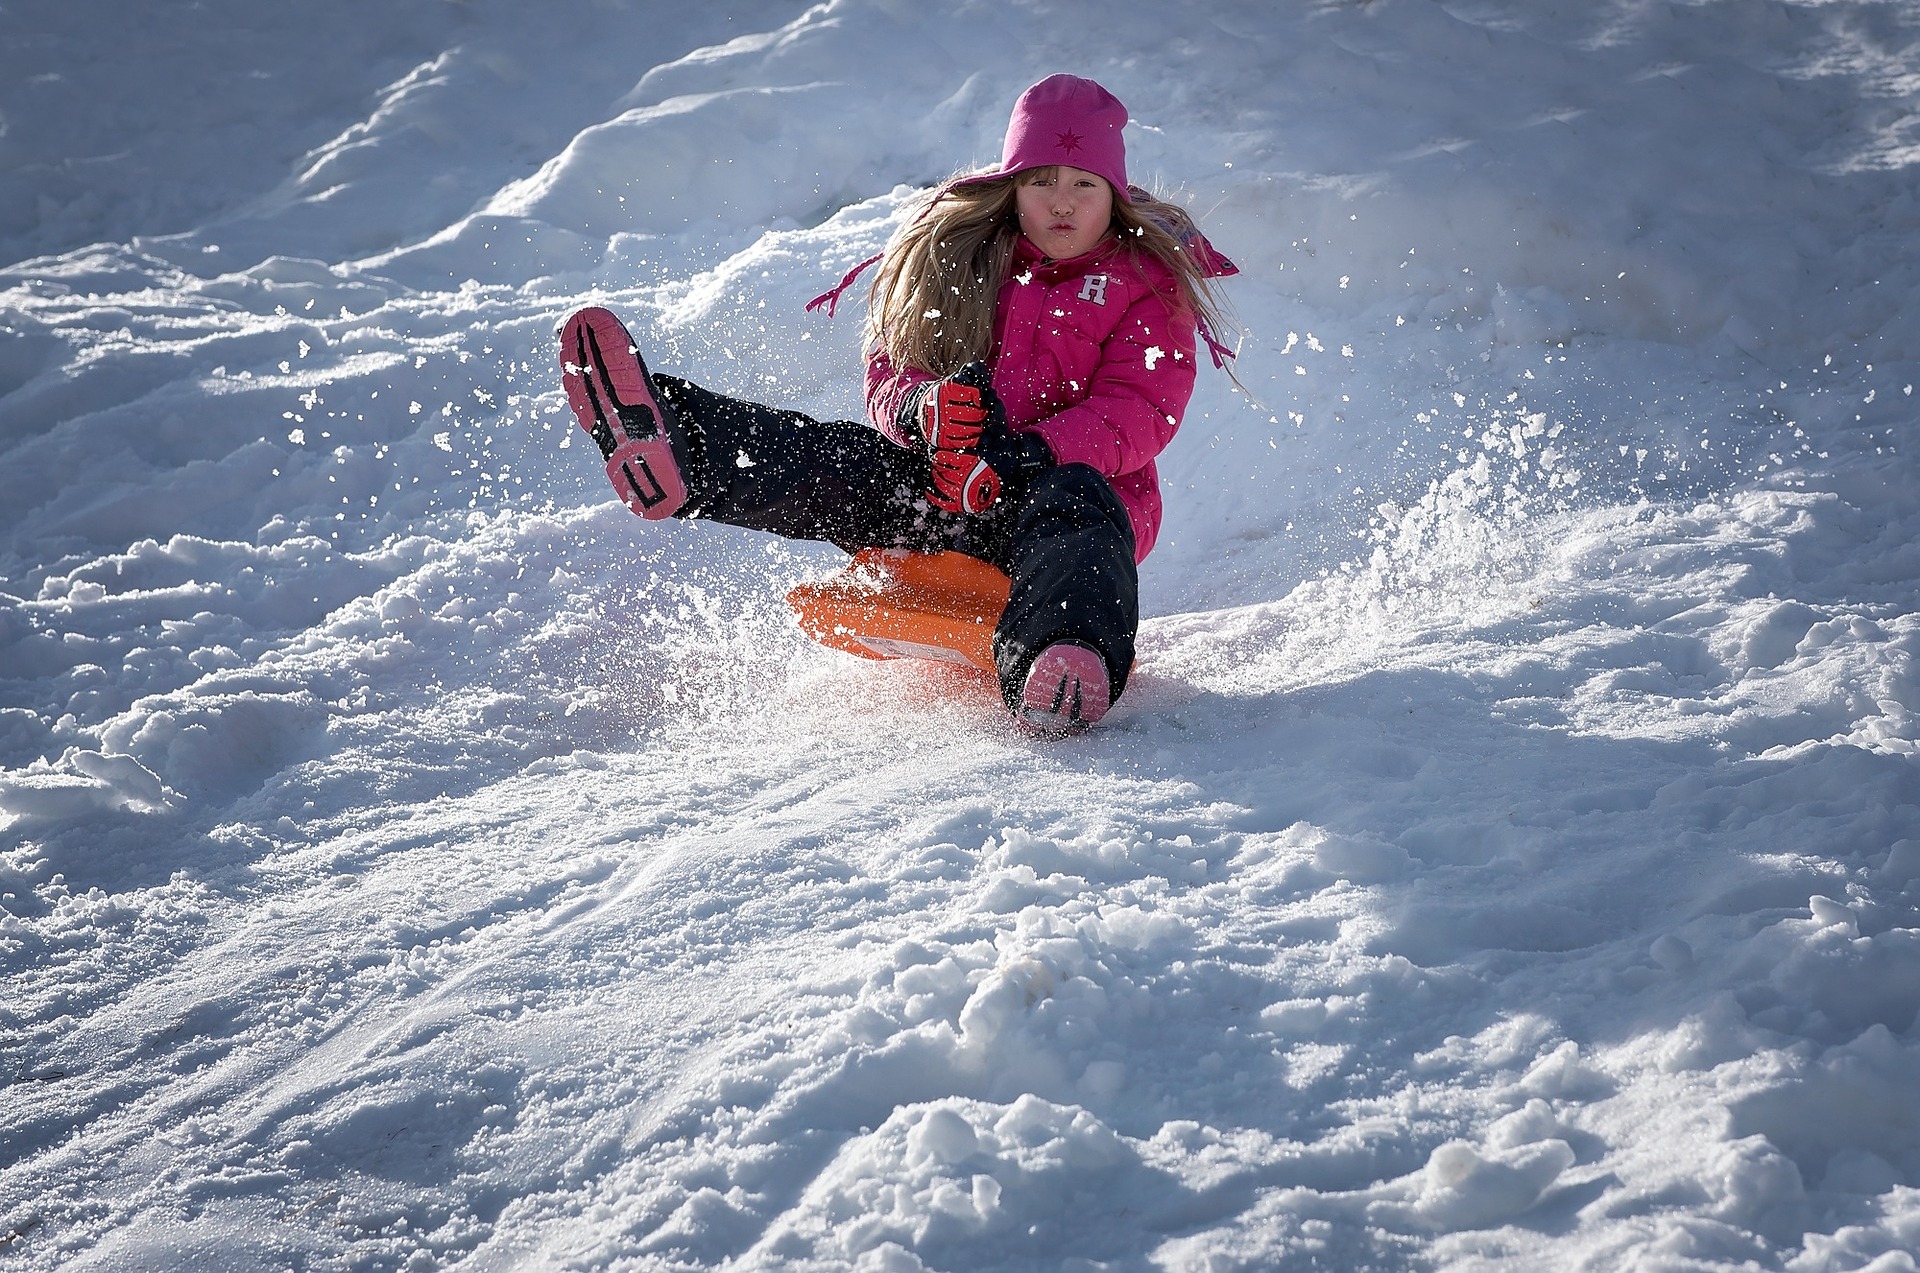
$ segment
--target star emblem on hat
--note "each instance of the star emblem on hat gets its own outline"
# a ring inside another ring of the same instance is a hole
[[[1069,130],[1058,133],[1056,137],[1056,146],[1065,153],[1070,154],[1081,148],[1082,139],[1080,135]]]

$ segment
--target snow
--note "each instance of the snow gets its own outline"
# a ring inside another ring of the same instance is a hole
[[[1920,481],[1911,452],[1920,291],[1920,6],[1906,0],[1541,4],[1496,0],[909,6],[889,1],[268,6],[209,0],[118,15],[109,39],[89,7],[11,4],[0,59],[0,508],[0,1265],[29,1269],[1298,1268],[1915,1270],[1920,1241]],[[614,307],[665,371],[822,416],[858,413],[859,321],[802,307],[883,242],[914,190],[996,154],[1007,108],[1022,86],[1060,69],[1097,76],[1129,104],[1133,175],[1179,193],[1233,259],[1245,397],[1210,368],[1163,467],[1169,518],[1141,580],[1147,615],[1130,693],[1094,733],[1050,744],[1017,735],[970,672],[854,660],[800,638],[781,596],[838,555],[715,526],[640,523],[613,500],[560,394],[552,332],[580,304]]]

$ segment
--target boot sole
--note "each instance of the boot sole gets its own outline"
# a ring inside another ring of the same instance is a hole
[[[648,520],[663,520],[678,511],[688,500],[685,483],[667,431],[665,415],[634,342],[620,320],[605,308],[591,307],[576,312],[564,323],[560,336],[560,367],[569,403],[581,426],[601,449],[610,483],[628,509]]]
[[[1099,721],[1110,707],[1110,682],[1105,660],[1096,651],[1078,642],[1056,642],[1039,653],[1027,674],[1017,715],[1023,724],[1043,734],[1058,735],[1083,731]]]

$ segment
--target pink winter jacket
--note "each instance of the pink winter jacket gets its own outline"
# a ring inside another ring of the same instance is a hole
[[[1136,560],[1143,560],[1155,543],[1163,512],[1154,460],[1176,433],[1195,384],[1195,319],[1168,299],[1176,294],[1171,270],[1149,257],[1132,258],[1111,238],[1080,258],[1050,261],[1024,236],[1017,240],[1015,260],[999,295],[991,378],[1013,428],[1040,433],[1059,463],[1085,463],[1108,478],[1128,512],[1134,529]],[[934,377],[915,369],[897,370],[877,348],[866,363],[866,404],[871,423],[895,442],[912,448],[923,443],[900,428],[896,415],[910,388]]]

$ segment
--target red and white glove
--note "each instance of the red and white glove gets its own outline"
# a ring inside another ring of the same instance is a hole
[[[935,506],[951,513],[979,514],[989,510],[1001,495],[1002,479],[986,460],[973,450],[937,449],[932,454],[932,481],[927,499]]]
[[[899,412],[901,426],[918,433],[931,451],[971,449],[978,442],[983,424],[992,416],[1004,417],[984,363],[972,362],[951,377],[923,383],[912,390]]]

